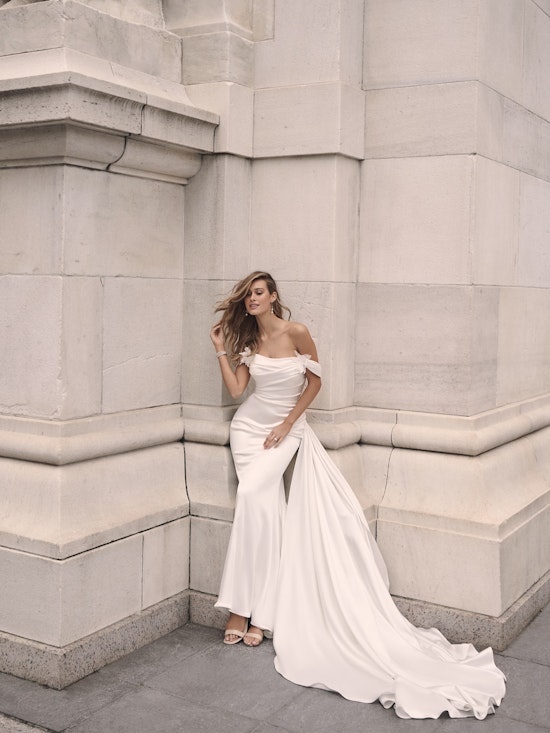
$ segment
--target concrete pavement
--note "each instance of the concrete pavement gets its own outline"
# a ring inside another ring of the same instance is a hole
[[[379,704],[365,704],[350,702],[333,693],[296,686],[280,677],[274,670],[272,642],[266,640],[258,649],[249,649],[242,644],[227,646],[221,644],[221,631],[190,624],[114,663],[61,691],[57,691],[0,673],[0,733],[36,733],[40,731],[63,733],[329,733],[397,733],[541,733],[550,731],[550,604],[504,653],[496,655],[497,663],[508,677],[507,695],[497,713],[483,721],[472,719],[402,720]]]

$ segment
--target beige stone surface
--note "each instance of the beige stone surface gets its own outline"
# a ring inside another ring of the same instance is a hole
[[[550,387],[550,332],[547,321],[550,304],[550,291],[542,288],[518,288],[502,288],[499,300],[498,361],[496,387],[498,404],[505,404],[518,401],[548,392]]]
[[[141,609],[142,540],[136,535],[63,561],[53,560],[0,547],[0,564],[5,594],[0,614],[0,621],[3,631],[55,646],[62,646],[83,637],[136,612]],[[19,582],[22,577],[26,583]]]
[[[212,111],[219,115],[220,123],[216,129],[214,143],[214,152],[252,157],[254,129],[253,125],[254,103],[255,96],[254,92],[250,87],[232,82],[218,82],[189,85],[186,89],[189,97],[198,107]]]
[[[185,189],[185,228],[184,269],[187,287],[193,290],[193,298],[198,299],[213,310],[214,303],[222,298],[234,283],[254,268],[262,265],[250,262],[255,256],[251,250],[250,229],[250,208],[252,165],[251,160],[231,155],[217,155],[204,159],[200,170]],[[233,281],[226,284],[217,285],[210,284],[212,280]],[[211,212],[208,216],[204,216],[204,210]]]
[[[143,534],[143,589],[142,608],[147,608],[185,590],[189,587],[189,545],[190,523],[189,516],[149,530]]]
[[[548,203],[550,192],[550,182],[526,174],[519,177],[519,222],[517,272],[516,282],[519,286],[534,288],[550,288],[550,250],[548,246],[550,230],[550,214]]]
[[[237,485],[237,478],[229,447],[189,442],[185,441],[186,473],[186,482],[190,505],[190,513],[195,516],[206,517],[216,520],[232,521],[233,517]]]
[[[62,242],[58,235],[63,213],[63,201],[55,192],[63,187],[64,174],[62,167],[52,167],[17,169],[0,171],[0,196],[2,203],[0,210],[0,235],[2,239],[2,246],[0,250],[0,271],[3,275],[16,274],[52,275],[60,273],[62,258]],[[5,143],[0,143],[0,158],[4,158]],[[3,309],[8,306],[8,300],[2,299]]]
[[[109,412],[175,403],[180,401],[181,356],[182,348],[182,293],[181,280],[171,279],[109,277],[104,279],[103,344],[103,411]]]
[[[355,404],[366,406],[463,415],[472,415],[496,407],[496,385],[499,309],[499,293],[496,289],[479,287],[376,284],[358,287],[357,311]]]
[[[479,0],[450,0],[444,4],[434,0],[418,0],[414,3],[405,3],[398,0],[370,0],[365,5],[363,75],[365,88],[375,88],[455,81],[475,78],[477,67],[477,23]]]
[[[185,472],[183,448],[180,442],[59,467],[1,458],[0,462],[2,515],[0,522],[0,539],[3,546],[57,560],[64,559],[187,515],[189,507],[185,486]]]
[[[170,34],[143,24],[125,22],[109,13],[110,8],[93,8],[72,0],[58,0],[52,3],[38,3],[18,8],[5,8],[2,12],[2,25],[4,32],[0,41],[0,55],[18,54],[57,48],[68,48],[115,63],[138,69],[149,74],[178,82],[182,79],[180,65],[181,49],[177,38]],[[20,32],[21,27],[25,27],[25,34]],[[98,6],[102,0],[96,0]],[[113,0],[107,0],[114,6]],[[134,10],[137,3],[132,3]]]
[[[254,244],[254,262],[271,272],[281,281],[303,280],[310,281],[354,281],[355,260],[357,243],[357,221],[359,164],[354,160],[333,156],[324,155],[305,158],[289,158],[256,160],[253,165],[252,220],[252,240]]]
[[[478,150],[477,108],[480,91],[479,84],[472,80],[367,90],[366,97],[365,150],[367,158],[387,158],[434,155],[467,154]]]
[[[525,35],[524,22],[524,14],[529,12],[532,3],[523,4],[512,0],[490,0],[479,3],[478,50],[478,77],[491,88],[503,95],[517,101],[521,100],[522,96],[525,39],[529,37]]]
[[[364,153],[363,143],[365,124],[364,119],[365,97],[361,89],[333,82],[296,86],[278,87],[258,90],[255,95],[254,114],[254,156],[259,157],[269,157],[299,155],[312,155],[333,152],[361,159]]]
[[[500,164],[478,155],[475,164],[475,188],[473,205],[473,223],[470,237],[472,244],[472,279],[477,285],[507,285],[518,284],[518,256],[520,216],[520,173],[511,167]]]
[[[470,204],[473,193],[475,165],[473,156],[454,155],[376,160],[370,160],[363,163],[361,202],[361,243],[358,269],[360,282],[385,282],[463,284],[470,283]]]
[[[225,557],[231,529],[231,523],[193,516],[191,520],[190,569],[190,589],[218,596],[218,594]]]
[[[122,276],[137,278],[181,278],[183,274],[183,188],[172,184],[77,168],[69,168],[65,171],[63,192],[64,200],[64,266],[67,274],[78,275]],[[88,193],[82,197],[83,189]]]
[[[310,5],[296,3],[291,0],[277,0],[275,11],[273,37],[256,45],[255,54],[255,87],[260,88],[283,87],[298,84],[315,84],[319,82],[340,80],[351,85],[359,86],[361,82],[361,68],[357,61],[362,55],[363,1],[359,0],[317,0],[314,13]]]
[[[0,416],[0,454],[6,457],[53,465],[64,465],[169,443],[181,440],[184,430],[181,405],[177,404],[153,408],[58,421],[10,416]]]
[[[549,8],[533,3],[527,3],[525,7],[524,32],[525,39],[523,72],[524,100],[526,107],[546,120],[550,120],[550,83],[545,70],[550,62],[550,21]]]

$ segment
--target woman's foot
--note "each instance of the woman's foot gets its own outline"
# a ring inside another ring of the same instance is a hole
[[[248,620],[244,617],[237,614],[231,613],[226,626],[224,634],[224,643],[230,645],[235,644],[241,641],[247,632],[248,624]]]
[[[246,646],[253,647],[259,646],[263,640],[264,636],[262,629],[255,626],[251,625],[248,629],[244,636],[244,643]]]

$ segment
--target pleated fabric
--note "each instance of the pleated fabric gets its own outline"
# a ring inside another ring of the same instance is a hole
[[[454,718],[473,716],[482,719],[494,711],[505,693],[505,676],[495,665],[491,648],[478,653],[471,644],[450,644],[437,629],[417,629],[400,614],[389,593],[386,567],[355,494],[304,419],[296,422],[291,433],[277,449],[263,450],[264,436],[288,414],[303,389],[306,369],[320,375],[320,366],[303,355],[284,359],[245,355],[257,390],[238,410],[232,425],[231,439],[239,481],[236,511],[218,605],[252,618],[256,625],[274,631],[275,665],[278,672],[294,683],[336,691],[348,699],[364,702],[380,701],[385,707],[393,706],[401,718],[438,718],[444,711]],[[298,447],[287,508],[285,504],[281,476]]]

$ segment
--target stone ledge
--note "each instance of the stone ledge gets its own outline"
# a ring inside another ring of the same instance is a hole
[[[176,404],[65,421],[53,421],[38,419],[4,416],[0,416],[0,456],[46,464],[60,466],[170,443],[182,440],[184,428],[180,405]]]
[[[116,623],[78,641],[60,648],[25,639],[0,631],[0,671],[60,690],[106,665],[169,633],[189,621],[189,591],[186,590],[141,612]]]

